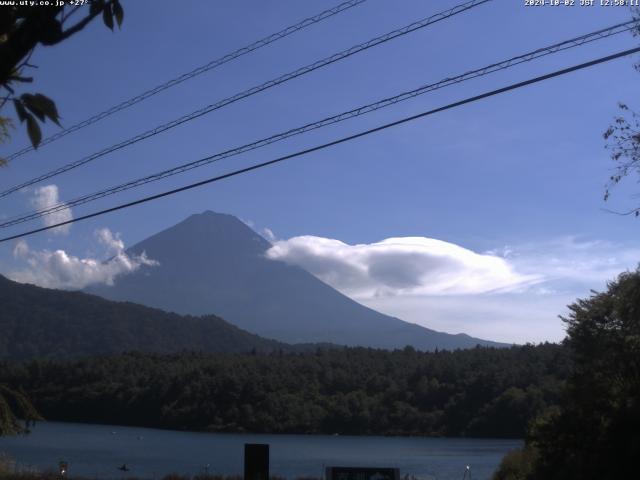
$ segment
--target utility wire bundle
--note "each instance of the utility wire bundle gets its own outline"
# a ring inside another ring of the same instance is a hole
[[[278,32],[272,34],[237,50],[205,64],[122,102],[106,110],[96,114],[61,131],[44,139],[40,143],[40,147],[53,142],[65,136],[102,120],[116,113],[126,109],[151,97],[163,91],[180,84],[201,74],[207,72],[254,51],[291,35],[306,28],[363,3],[368,0],[350,0],[305,19]],[[10,161],[33,150],[34,146],[30,145],[8,156],[5,160]]]
[[[173,120],[155,127],[128,139],[103,149],[88,156],[5,190],[0,193],[1,198],[37,183],[51,178],[84,165],[106,155],[154,136],[256,94],[347,58],[397,38],[414,32],[493,0],[472,0],[413,23],[380,36],[299,68],[290,72],[251,88],[238,93]]]
[[[89,194],[36,211],[20,215],[0,223],[0,228],[6,228],[96,200],[234,156],[313,130],[382,109],[417,96],[502,70],[552,54],[626,32],[638,27],[638,21],[633,20],[605,28],[525,53],[517,56],[432,83],[346,111],[228,150]],[[500,88],[409,117],[392,122],[320,145],[204,180],[102,210],[67,221],[2,238],[0,242],[6,241],[133,206],[245,173],[340,144],[443,111],[583,69],[638,52],[640,48],[634,48]],[[166,130],[180,124],[220,108],[230,102],[256,93],[380,44],[407,34],[485,3],[492,0],[474,0],[459,5],[336,54],[216,103],[142,134],[152,133],[142,138],[138,136],[89,156],[0,193],[0,198],[20,189],[82,165],[101,156],[138,141]],[[334,12],[330,16],[365,1],[347,2],[324,12]]]

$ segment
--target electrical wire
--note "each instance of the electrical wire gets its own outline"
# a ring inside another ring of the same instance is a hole
[[[81,129],[98,122],[116,113],[126,109],[163,91],[175,86],[199,75],[284,38],[290,35],[363,3],[368,0],[349,0],[306,19],[239,49],[183,74],[122,102],[73,125],[42,140],[38,146],[40,148]],[[27,146],[5,158],[8,162],[33,150],[34,146]]]
[[[430,84],[424,85],[419,88],[338,114],[234,148],[121,184],[111,187],[42,209],[17,216],[0,222],[0,228],[6,228],[74,207],[175,175],[265,146],[304,133],[378,110],[432,91],[496,72],[555,53],[580,46],[634,29],[638,26],[638,21],[632,20],[531,51],[499,62]]]
[[[31,235],[37,233],[99,216],[172,195],[256,170],[302,156],[353,140],[444,111],[452,109],[484,99],[563,75],[636,53],[640,52],[640,46],[583,63],[569,67],[490,91],[411,116],[332,141],[290,154],[214,177],[132,201],[65,221],[9,236],[0,239],[1,243]]]
[[[471,0],[429,17],[347,49],[264,83],[202,108],[174,120],[158,126],[133,137],[76,161],[63,166],[3,191],[0,194],[1,198],[27,187],[69,171],[111,153],[161,133],[224,107],[235,102],[253,95],[361,52],[394,39],[408,34],[476,7],[494,0]]]

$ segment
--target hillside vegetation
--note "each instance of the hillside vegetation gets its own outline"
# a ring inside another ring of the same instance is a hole
[[[5,362],[0,365],[0,381],[25,390],[45,418],[53,420],[105,423],[206,431],[242,432],[410,435],[436,435],[523,438],[529,419],[556,402],[568,369],[565,350],[556,344],[500,349],[484,347],[466,350],[423,353],[410,348],[393,351],[351,348],[304,353],[234,354],[183,353],[170,355],[136,354],[62,361],[40,360],[25,363]]]
[[[288,347],[284,344],[263,338],[240,329],[213,315],[200,316],[183,316],[127,302],[115,302],[84,293],[53,290],[13,282],[0,275],[0,358],[25,359],[39,357],[72,357],[111,354],[128,351],[159,352],[177,352],[183,350],[196,350],[221,352],[266,351]]]

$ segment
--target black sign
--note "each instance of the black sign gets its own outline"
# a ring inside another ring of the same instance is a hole
[[[269,480],[269,444],[245,444],[244,457],[244,480]]]
[[[382,468],[360,467],[326,467],[326,480],[399,480],[399,469],[395,468]]]

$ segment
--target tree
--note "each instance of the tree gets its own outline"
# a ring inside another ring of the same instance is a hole
[[[70,2],[51,2],[50,6],[34,5],[23,5],[19,2],[12,6],[5,6],[0,8],[0,87],[6,91],[6,95],[0,98],[0,111],[10,103],[14,106],[18,120],[25,124],[32,145],[36,147],[40,144],[42,137],[40,125],[48,119],[59,125],[59,115],[55,102],[41,93],[28,93],[16,94],[16,86],[33,82],[33,78],[24,75],[25,70],[35,67],[28,62],[34,50],[38,45],[51,46],[58,44],[84,29],[95,18],[101,14],[106,26],[112,30],[116,22],[120,28],[124,17],[124,12],[119,0],[89,0],[88,12],[84,5],[84,1],[74,5]],[[24,394],[0,384],[0,435],[19,433],[26,430],[30,422],[40,419],[38,413]],[[6,143],[10,138],[10,132],[15,123],[8,116],[0,115],[0,143]],[[86,15],[70,25],[70,19],[83,9]],[[26,422],[24,427],[19,424],[18,416]],[[0,158],[0,164],[5,163],[4,159]],[[61,3],[56,7],[52,3]]]
[[[634,174],[640,176],[640,115],[636,112],[632,110],[624,103],[619,103],[620,114],[614,118],[614,121],[604,133],[604,139],[608,142],[606,148],[610,150],[610,157],[615,162],[614,173],[610,176],[605,191],[604,198],[605,202],[609,199],[612,189],[625,178]],[[620,213],[628,215],[640,216],[640,207],[634,207],[626,211]]]
[[[625,178],[634,174],[640,177],[640,115],[622,102],[618,103],[619,113],[615,118],[613,122],[602,135],[607,143],[606,148],[611,152],[610,157],[615,163],[614,172],[609,178],[605,189],[604,200],[606,201],[610,198],[612,189]],[[640,207],[634,207],[619,214],[640,216]],[[634,8],[634,20],[640,20],[640,8]],[[640,35],[640,27],[636,27],[632,32],[636,36]],[[633,66],[640,73],[640,62]]]
[[[0,384],[0,436],[26,432],[31,423],[42,419],[27,397],[22,393],[16,390],[8,388],[7,386]],[[25,422],[24,426],[20,424],[19,418]]]
[[[101,15],[105,25],[112,30],[116,22],[120,28],[124,17],[124,12],[119,0],[90,0],[88,8],[83,5],[74,5],[71,1],[59,6],[21,5],[19,1],[13,6],[0,7],[0,86],[6,91],[6,95],[0,99],[0,111],[10,102],[14,106],[18,120],[26,125],[27,131],[33,147],[37,147],[41,143],[42,135],[39,123],[43,123],[47,119],[59,125],[59,116],[55,102],[41,93],[24,93],[17,95],[15,90],[19,84],[31,83],[33,78],[25,75],[26,70],[34,67],[28,62],[34,50],[38,45],[50,46],[58,44],[84,29],[94,18]],[[0,116],[0,143],[7,141],[13,124],[9,117]],[[85,15],[70,25],[70,19],[84,9]]]
[[[499,467],[493,476],[493,480],[525,480],[531,476],[535,464],[538,459],[537,452],[534,448],[529,448],[513,450],[505,455]]]
[[[637,459],[640,455],[640,269],[621,274],[616,281],[610,283],[606,292],[593,294],[590,298],[579,300],[569,307],[571,312],[564,320],[567,325],[567,336],[564,343],[569,348],[573,364],[573,371],[569,377],[561,405],[538,418],[530,428],[527,451],[535,452],[533,469],[524,464],[519,478],[580,480],[627,478],[629,473],[637,470]]]

